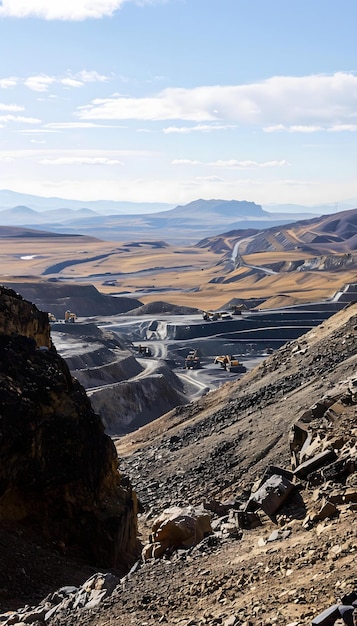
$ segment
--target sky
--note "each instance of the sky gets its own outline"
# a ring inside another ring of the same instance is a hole
[[[0,0],[0,188],[31,194],[85,200],[108,200],[184,204],[199,198],[254,201],[264,206],[273,203],[315,205],[357,201],[357,2],[349,0]]]

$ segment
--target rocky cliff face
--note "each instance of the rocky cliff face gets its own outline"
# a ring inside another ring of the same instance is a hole
[[[34,527],[63,550],[74,551],[89,562],[106,567],[125,567],[134,557],[136,550],[136,525],[137,503],[135,494],[126,480],[122,478],[117,469],[117,455],[111,439],[104,434],[104,429],[99,417],[93,410],[83,388],[70,374],[69,369],[52,344],[47,316],[11,290],[0,286],[0,520],[22,522]]]

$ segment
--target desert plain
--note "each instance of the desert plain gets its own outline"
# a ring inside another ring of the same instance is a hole
[[[201,309],[219,309],[234,298],[248,299],[252,298],[275,299],[268,304],[274,307],[316,301],[331,297],[345,284],[354,281],[356,274],[354,266],[343,268],[339,271],[320,271],[288,272],[267,272],[265,268],[288,262],[301,262],[302,251],[269,250],[258,253],[243,253],[241,257],[243,264],[236,268],[232,256],[235,237],[223,237],[219,251],[213,246],[204,247],[197,245],[177,246],[158,241],[110,242],[80,235],[60,236],[47,233],[45,237],[39,235],[0,237],[1,282],[8,283],[30,281],[46,282],[55,279],[64,283],[93,284],[100,292],[110,295],[134,296],[145,304],[157,300],[164,300],[177,305],[183,305]],[[303,261],[314,258],[313,253],[303,252]]]

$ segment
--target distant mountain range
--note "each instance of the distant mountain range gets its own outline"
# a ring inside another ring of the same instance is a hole
[[[323,254],[346,254],[357,250],[357,209],[353,209],[326,216],[305,220],[301,220],[278,227],[274,227],[263,230],[254,229],[244,230],[234,230],[205,239],[197,243],[198,247],[207,248],[215,252],[226,252],[230,253],[236,241],[244,239],[245,243],[244,249],[246,254],[252,254],[272,251],[272,250],[288,252],[299,250],[305,253],[322,255]]]
[[[106,240],[121,241],[158,238],[173,243],[195,243],[203,238],[236,229],[263,229],[286,224],[304,218],[318,217],[322,212],[302,214],[302,207],[296,206],[296,214],[284,210],[284,206],[274,205],[279,209],[279,213],[274,213],[264,210],[261,205],[252,202],[232,200],[196,200],[186,205],[173,207],[163,204],[115,202],[103,201],[83,202],[54,198],[44,198],[0,190],[0,226],[18,226],[58,233],[81,234]],[[17,204],[12,204],[16,200],[22,200]]]
[[[105,200],[91,201],[80,201],[55,197],[45,197],[15,192],[8,190],[0,190],[0,211],[3,209],[10,209],[16,206],[23,205],[38,211],[70,209],[75,210],[81,209],[85,207],[99,213],[111,214],[136,212],[140,213],[160,211],[173,208],[174,204],[163,203],[118,201],[109,201]]]

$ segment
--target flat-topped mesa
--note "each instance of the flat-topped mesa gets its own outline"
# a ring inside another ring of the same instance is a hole
[[[131,564],[137,553],[137,500],[129,482],[118,473],[118,460],[113,442],[105,433],[101,420],[93,410],[83,387],[71,375],[65,362],[58,354],[51,341],[47,315],[12,291],[1,287],[0,293],[0,453],[2,461],[0,467],[0,521],[16,521],[36,529],[50,541],[69,552],[74,552],[97,566],[125,568]]]

